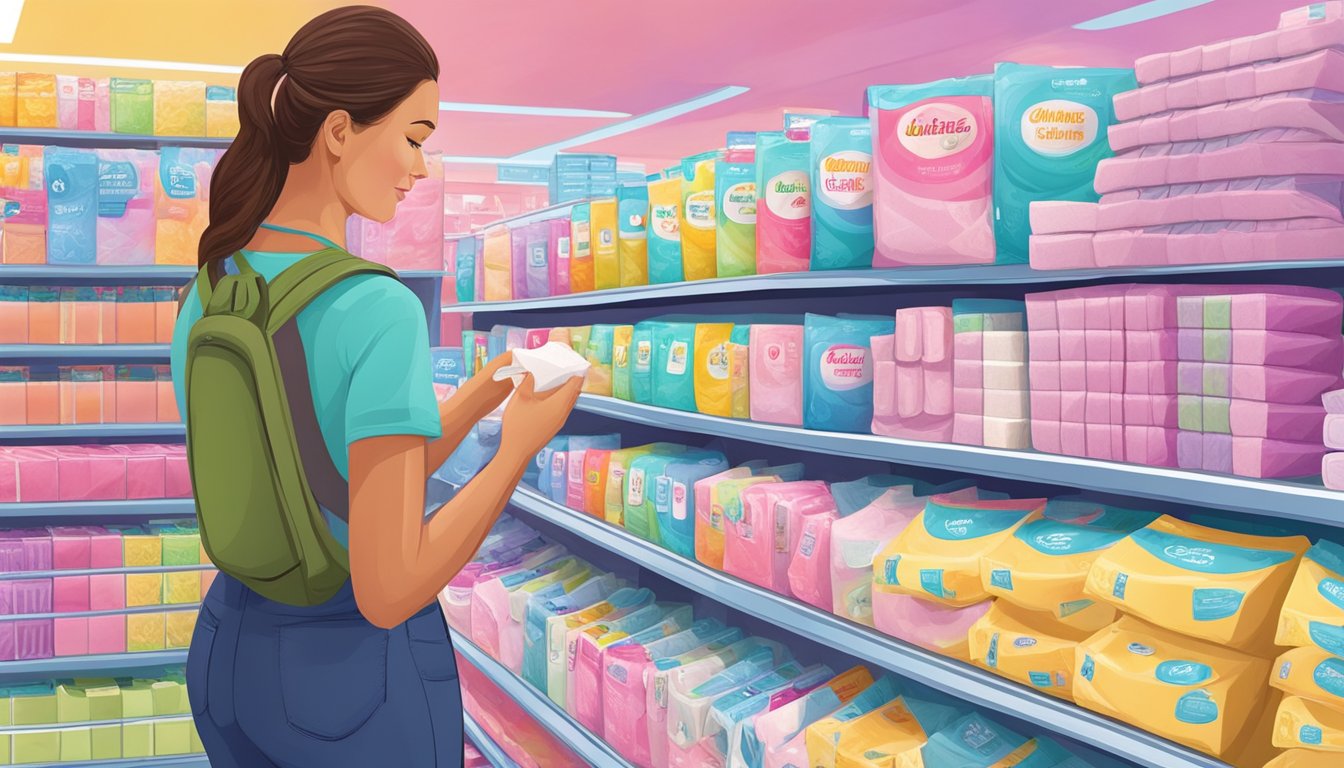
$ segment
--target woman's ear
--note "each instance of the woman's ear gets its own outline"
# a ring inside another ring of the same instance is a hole
[[[328,151],[333,157],[340,158],[353,127],[353,121],[349,113],[343,110],[337,110],[330,113],[323,122],[320,135]]]

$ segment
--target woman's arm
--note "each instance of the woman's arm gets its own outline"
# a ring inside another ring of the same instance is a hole
[[[498,369],[512,364],[512,356],[509,351],[496,357],[481,371],[465,382],[453,396],[439,405],[442,431],[441,437],[428,443],[424,466],[424,473],[426,479],[444,464],[478,422],[497,408],[513,389],[512,382],[507,380],[500,382],[493,381],[493,375]]]

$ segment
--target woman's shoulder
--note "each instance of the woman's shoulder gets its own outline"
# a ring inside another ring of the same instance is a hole
[[[418,296],[403,282],[385,275],[369,273],[351,276],[341,281],[327,290],[319,299],[330,308],[358,315],[374,315],[416,313],[423,315],[423,306]]]

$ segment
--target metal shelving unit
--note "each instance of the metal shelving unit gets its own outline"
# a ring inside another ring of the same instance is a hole
[[[102,439],[180,438],[185,436],[185,426],[180,423],[124,423],[59,425],[16,425],[0,426],[0,441],[42,439],[60,440],[79,439]]]
[[[470,740],[494,768],[517,768],[517,764],[508,757],[494,741],[468,713],[464,712],[463,717],[464,731]]]
[[[49,677],[70,677],[103,676],[107,672],[117,670],[130,670],[185,665],[187,656],[187,649],[130,653],[62,657],[31,660],[21,660],[0,662],[0,681],[11,681]]]
[[[169,359],[169,345],[164,344],[16,344],[12,345],[0,345],[0,360],[19,361],[56,360],[106,361],[141,360],[163,363]]]
[[[167,499],[49,502],[0,503],[0,518],[61,517],[105,517],[110,519],[127,518],[156,518],[182,516],[190,517],[195,515],[195,503],[193,499]]]

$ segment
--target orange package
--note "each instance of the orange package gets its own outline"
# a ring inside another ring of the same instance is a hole
[[[178,410],[175,392],[171,376],[171,368],[167,365],[158,365],[156,369],[156,401],[157,421],[161,423],[181,423],[182,419]]]
[[[34,344],[61,344],[61,297],[59,288],[42,286],[31,286],[28,290],[27,312],[28,316],[28,342]]]
[[[156,343],[167,344],[171,343],[176,320],[178,307],[177,298],[177,290],[170,286],[161,286],[154,288],[156,321],[155,330]]]
[[[60,289],[60,343],[94,345],[102,343],[101,312],[100,298],[96,288],[89,286],[67,286]]]
[[[57,80],[55,75],[38,73],[18,73],[16,77],[16,125],[20,127],[43,128],[58,128]]]
[[[35,145],[5,145],[0,157],[0,198],[4,199],[3,248],[0,252],[0,263],[13,264],[41,264],[46,262],[47,200],[43,170],[43,147]]]
[[[59,370],[53,366],[35,366],[29,368],[26,392],[27,423],[31,425],[53,425],[61,423],[61,413],[59,391]]]
[[[0,344],[29,344],[28,286],[0,285]]]
[[[0,366],[0,425],[23,425],[28,423],[26,396],[27,380],[29,375],[27,366]]]
[[[160,150],[155,199],[156,228],[155,249],[155,263],[194,266],[198,263],[198,246],[200,237],[208,223],[209,182],[213,167],[218,157],[218,152],[210,149],[175,147],[165,147]]]
[[[584,453],[584,510],[587,514],[605,520],[605,501],[611,450],[589,448]]]
[[[148,344],[155,343],[156,335],[156,314],[153,289],[137,286],[121,286],[116,289],[116,318],[115,327],[118,342],[124,344]]]
[[[114,343],[118,342],[116,330],[116,311],[117,289],[113,287],[99,287],[94,289],[96,293],[96,299],[100,320],[101,335],[100,343]]]
[[[17,123],[16,111],[17,107],[17,72],[0,72],[0,127],[16,127]]]
[[[106,403],[106,392],[104,370],[103,366],[69,366],[61,368],[59,378],[60,424],[100,424],[115,414],[115,403]]]
[[[157,383],[155,365],[123,365],[117,367],[115,377],[115,422],[120,423],[151,423],[158,420],[157,403]]]

